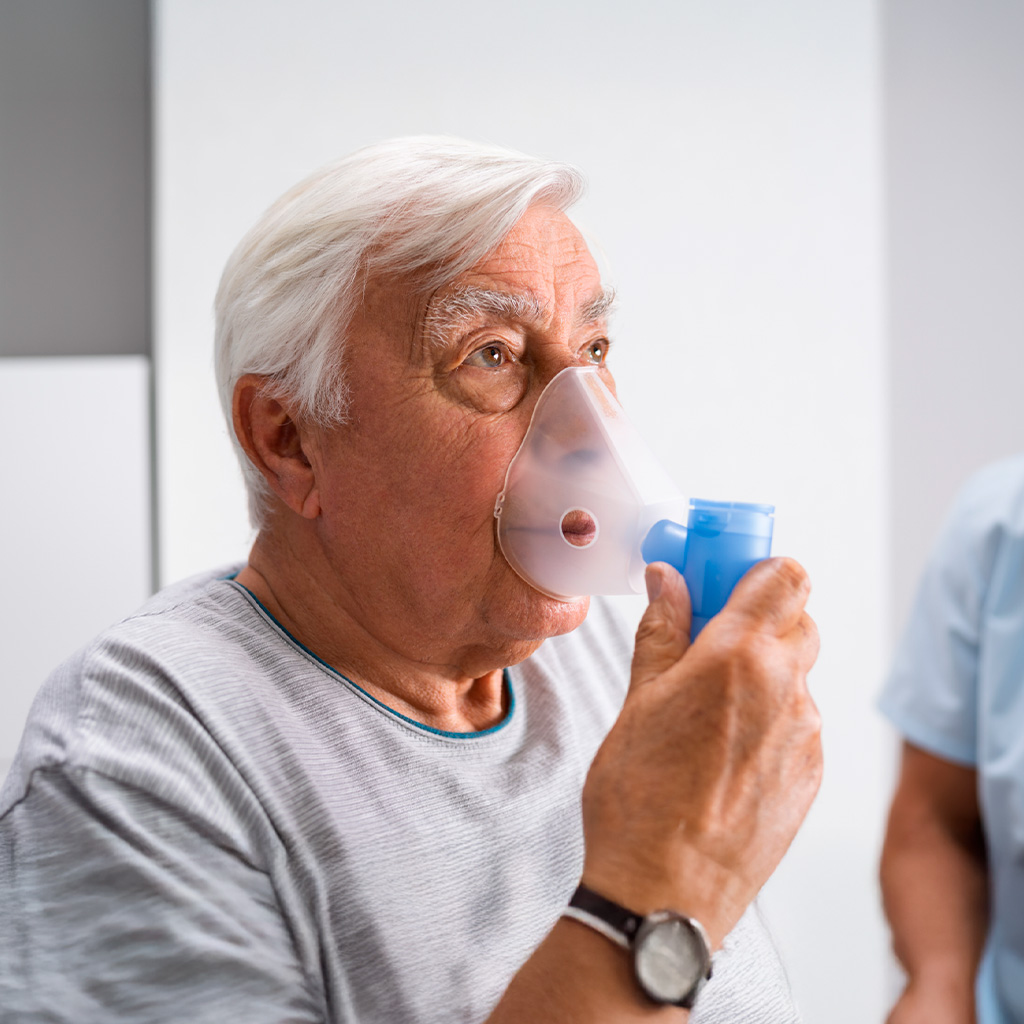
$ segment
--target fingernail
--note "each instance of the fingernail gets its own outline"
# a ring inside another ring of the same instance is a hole
[[[645,571],[645,581],[649,602],[655,601],[661,593],[663,581],[662,573],[656,569],[654,565],[649,565]]]

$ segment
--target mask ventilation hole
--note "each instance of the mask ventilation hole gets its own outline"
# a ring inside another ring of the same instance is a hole
[[[596,519],[590,511],[580,508],[573,508],[564,513],[560,522],[560,527],[563,538],[570,546],[577,548],[585,548],[591,546],[598,538],[598,524]]]

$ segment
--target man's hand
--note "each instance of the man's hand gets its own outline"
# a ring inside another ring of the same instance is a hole
[[[810,587],[805,572],[792,560],[772,559],[756,565],[740,582],[726,606],[689,645],[690,600],[681,576],[665,564],[647,568],[651,602],[638,628],[630,690],[619,718],[597,754],[584,789],[583,804],[586,856],[583,879],[588,886],[642,914],[658,908],[673,908],[700,919],[716,947],[741,916],[788,848],[819,787],[822,767],[819,715],[806,687],[806,675],[818,655],[817,630],[804,610]]]

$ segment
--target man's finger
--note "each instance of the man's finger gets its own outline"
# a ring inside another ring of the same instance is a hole
[[[690,598],[683,578],[673,567],[665,563],[656,562],[647,567],[645,578],[650,602],[638,626],[631,675],[631,689],[638,687],[656,677],[679,661],[688,648],[691,623],[691,607]]]
[[[776,557],[764,560],[751,568],[738,583],[724,609],[760,621],[765,629],[778,636],[788,634],[800,621],[811,589],[809,577],[801,565],[792,559]]]
[[[805,672],[809,672],[817,659],[820,648],[820,640],[817,626],[805,611],[798,621],[798,628],[803,638],[803,643],[801,647],[801,654],[799,663]]]

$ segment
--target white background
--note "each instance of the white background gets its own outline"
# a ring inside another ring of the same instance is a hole
[[[885,66],[886,261],[890,428],[887,444],[891,476],[891,575],[896,622],[902,621],[923,559],[934,540],[937,522],[966,476],[984,462],[1024,449],[1024,98],[1024,0],[890,0],[882,5]]]
[[[0,359],[0,404],[8,423],[7,463],[0,488],[0,531],[3,581],[0,591],[0,623],[3,631],[0,676],[0,780],[6,774],[36,689],[52,668],[101,630],[129,613],[149,595],[151,582],[149,399],[149,360],[139,355],[83,358]]]

